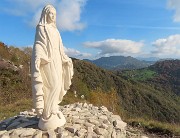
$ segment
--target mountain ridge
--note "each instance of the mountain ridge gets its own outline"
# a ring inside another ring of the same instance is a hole
[[[155,62],[151,61],[152,62],[147,61],[141,61],[137,59],[130,56],[124,57],[126,56],[112,56],[108,57],[102,57],[98,59],[94,60],[83,59],[86,61],[88,61],[95,64],[96,65],[103,68],[112,70],[116,70],[133,69],[137,69],[147,67],[151,65],[151,64]]]

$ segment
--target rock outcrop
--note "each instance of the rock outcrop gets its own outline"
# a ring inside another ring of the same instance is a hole
[[[62,127],[59,127],[55,130],[43,131],[39,130],[37,126],[38,122],[39,119],[38,119],[34,109],[31,110],[33,111],[26,111],[22,112],[17,116],[12,117],[8,119],[4,120],[0,122],[0,138],[32,138],[68,138],[123,138],[128,137],[130,138],[135,137],[142,137],[138,134],[134,134],[131,132],[127,130],[127,124],[121,120],[120,116],[116,115],[115,115],[111,112],[105,107],[104,106],[100,107],[93,106],[92,104],[82,103],[77,103],[68,105],[63,106],[59,106],[66,118],[67,123]]]

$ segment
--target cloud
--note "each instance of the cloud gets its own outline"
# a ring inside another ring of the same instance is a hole
[[[152,43],[155,48],[155,50],[151,52],[152,54],[156,56],[165,58],[170,57],[180,57],[180,34],[176,34],[178,35],[172,35],[166,38],[159,39]]]
[[[78,58],[79,59],[83,59],[90,58],[92,55],[89,53],[83,53],[75,49],[69,48],[64,47],[65,53],[70,57]]]
[[[38,23],[41,15],[42,9],[41,9],[37,10],[37,11],[32,18],[30,22],[27,22],[30,26],[35,27]]]
[[[50,4],[54,5],[57,10],[57,25],[60,30],[67,31],[81,30],[84,29],[85,25],[85,24],[81,22],[81,17],[82,11],[84,7],[86,4],[87,0],[3,0],[6,1],[8,6],[5,8],[4,8],[0,6],[0,8],[3,8],[2,12],[6,12],[13,15],[19,16],[23,16],[28,24],[29,24],[34,27],[36,26],[40,18],[41,12],[44,6],[48,4]]]
[[[80,22],[80,16],[83,8],[86,3],[86,0],[61,0],[61,1],[58,5],[58,10],[57,8],[58,14],[58,18],[57,16],[58,20],[57,23],[58,27],[62,30],[67,30],[71,31],[76,30],[82,30],[85,26],[85,24]]]
[[[26,16],[27,14],[36,12],[37,9],[44,6],[44,5],[48,4],[52,3],[50,4],[56,4],[54,3],[58,0],[3,0],[6,1],[8,6],[3,10],[11,14],[19,16]]]
[[[90,48],[94,48],[100,50],[98,54],[100,56],[104,56],[121,55],[127,56],[132,55],[136,55],[141,53],[142,52],[141,49],[144,45],[144,43],[142,42],[137,42],[129,40],[119,39],[105,39],[107,40],[92,42],[87,42],[83,43],[84,46]]]
[[[168,8],[171,9],[175,10],[174,21],[176,22],[180,22],[180,0],[168,0]]]

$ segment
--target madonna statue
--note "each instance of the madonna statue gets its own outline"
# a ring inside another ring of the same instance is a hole
[[[32,76],[32,82],[33,100],[34,104],[37,114],[40,118],[38,126],[42,130],[56,129],[58,127],[63,126],[66,122],[65,118],[60,110],[58,105],[62,100],[67,91],[70,87],[73,74],[73,66],[72,61],[64,52],[62,40],[59,32],[56,26],[56,10],[52,5],[48,5],[43,8],[40,20],[37,26],[35,39],[32,56],[31,70]]]

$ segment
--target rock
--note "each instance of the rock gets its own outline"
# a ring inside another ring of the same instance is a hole
[[[101,106],[100,108],[99,106],[99,110],[105,111],[109,111],[108,110],[105,106]]]
[[[87,130],[88,133],[93,133],[93,127],[88,127]]]
[[[34,134],[32,138],[42,138],[42,131],[38,130],[34,133]]]
[[[66,138],[68,136],[68,132],[66,131],[64,131],[58,134],[58,138]]]
[[[73,118],[71,119],[75,120],[81,118],[77,115],[75,115],[71,117]]]
[[[10,134],[10,138],[18,138],[20,137],[16,134],[12,134],[11,136]]]
[[[21,115],[28,115],[28,111],[25,111],[23,112],[18,113]]]
[[[105,129],[109,128],[108,127],[108,125],[104,124],[102,124],[98,127]]]
[[[111,138],[116,138],[116,131],[114,129],[111,135]]]
[[[91,104],[87,105],[90,107],[93,107],[93,105]]]
[[[24,116],[21,116],[19,117],[12,122],[28,122],[30,120],[28,119]]]
[[[42,134],[42,138],[49,138],[49,134],[47,132]]]
[[[96,135],[93,133],[87,133],[87,137],[85,138],[98,138],[97,135]]]
[[[13,135],[20,135],[25,131],[22,129],[16,129],[10,134]]]
[[[77,111],[77,112],[81,111],[81,108],[75,107],[77,108],[72,108],[72,111]]]
[[[79,119],[75,119],[77,120],[73,120],[73,123],[78,124],[84,124],[85,120]]]
[[[104,135],[108,133],[108,131],[104,129],[96,127],[98,128],[94,129],[94,132],[99,135]]]
[[[24,137],[33,136],[36,131],[37,130],[30,128],[28,128],[22,132],[20,136],[20,137]]]
[[[0,123],[0,124],[4,124],[7,125],[13,120],[17,117],[15,116],[16,117],[12,117],[5,120]]]
[[[5,124],[0,127],[2,128],[6,128],[8,126],[6,125]]]
[[[105,124],[109,124],[111,123],[107,120],[104,120],[103,123]]]
[[[14,122],[7,127],[6,129],[9,130],[15,128],[16,128],[16,125],[17,127],[20,123],[21,122],[16,122],[18,121]]]
[[[87,103],[84,103],[83,106],[85,108],[89,107],[88,106]]]
[[[76,133],[78,137],[83,137],[87,131],[86,129],[81,129],[76,132]]]
[[[30,122],[25,122],[20,124],[16,126],[16,128],[20,128],[21,127],[22,128],[33,125],[38,124],[38,122],[36,121],[28,121]]]
[[[106,120],[108,120],[108,117],[104,115],[101,115],[100,117],[99,115],[99,119]]]
[[[86,122],[85,121],[84,126],[89,127],[94,127],[96,125]]]
[[[56,134],[55,134],[54,130],[48,130],[48,132],[49,138],[56,138]]]
[[[2,130],[4,131],[0,131],[0,136],[7,132],[7,130]]]
[[[73,127],[77,129],[78,130],[80,130],[81,126],[80,124],[73,124]]]
[[[149,138],[146,136],[141,136],[141,138]]]
[[[121,132],[122,131],[117,131],[117,136],[116,134],[117,138],[126,138],[126,137],[125,133]]]
[[[3,134],[0,138],[10,138],[10,137],[8,133],[4,133],[6,134]]]
[[[124,122],[119,120],[114,120],[116,121],[113,121],[114,128],[115,127],[118,129],[125,130],[125,128],[127,125],[128,124]]]
[[[83,95],[81,95],[81,99],[84,99],[86,97]]]
[[[78,129],[71,127],[73,126],[68,126],[70,127],[66,127],[65,129],[74,134],[77,130]]]
[[[99,123],[100,122],[94,119],[88,119],[88,122],[93,123],[91,124],[98,125]]]

